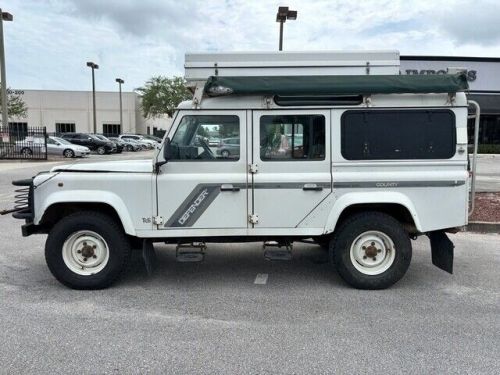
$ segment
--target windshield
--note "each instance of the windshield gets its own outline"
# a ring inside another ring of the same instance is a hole
[[[62,144],[69,145],[73,145],[72,143],[62,138],[56,137],[49,137],[52,139]]]

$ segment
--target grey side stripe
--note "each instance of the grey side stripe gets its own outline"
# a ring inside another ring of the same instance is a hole
[[[301,183],[297,182],[288,182],[286,183],[255,183],[254,185],[254,189],[302,189],[306,183],[304,182]],[[324,183],[326,182],[311,182],[306,184],[314,184],[318,186],[319,187],[327,188],[331,188],[331,184],[330,182]]]
[[[194,224],[221,192],[221,183],[212,183],[210,184],[198,184],[186,198],[167,221],[164,227],[190,227]],[[231,184],[235,187],[239,187],[241,189],[246,189],[246,184]]]
[[[450,181],[377,181],[355,182],[334,182],[333,187],[336,188],[387,188],[410,187],[449,187],[460,186],[465,184],[464,180],[454,180]]]

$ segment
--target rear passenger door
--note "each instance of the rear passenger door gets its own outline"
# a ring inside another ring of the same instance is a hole
[[[330,139],[330,112],[326,110],[280,110],[276,111],[253,111],[252,142],[252,164],[257,165],[257,172],[250,174],[252,184],[251,211],[259,219],[253,228],[293,228],[299,225],[315,207],[327,197],[332,191]]]

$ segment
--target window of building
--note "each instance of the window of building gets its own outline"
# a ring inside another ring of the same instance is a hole
[[[116,136],[121,134],[121,125],[119,124],[103,124],[103,134],[109,136]]]
[[[75,123],[56,123],[55,125],[56,129],[56,133],[71,133],[75,132]]]
[[[428,110],[353,110],[344,112],[341,121],[341,153],[345,159],[352,160],[411,159],[447,159],[452,157],[456,150],[456,136],[455,117],[453,112],[449,110],[430,109]]]
[[[260,150],[261,160],[265,161],[274,160],[325,160],[325,117],[322,115],[266,115],[260,117]]]
[[[216,160],[222,160],[235,161],[240,159],[240,125],[238,116],[230,115],[189,115],[183,117],[171,141],[172,160],[201,160],[205,161]],[[213,147],[209,146],[209,133],[215,131],[219,134],[221,141],[217,147]]]
[[[8,123],[9,127],[9,131],[10,133],[23,134],[27,134],[28,132],[28,123],[26,122],[10,122]]]

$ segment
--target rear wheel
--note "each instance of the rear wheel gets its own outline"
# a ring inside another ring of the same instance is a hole
[[[221,156],[225,158],[228,158],[230,154],[228,150],[224,150],[221,152]]]
[[[126,147],[127,151],[130,151],[128,152],[134,151],[134,149],[132,145],[127,145]]]
[[[367,212],[354,215],[343,223],[334,237],[330,251],[331,259],[335,265],[341,277],[350,285],[360,289],[383,289],[392,285],[402,278],[409,266],[412,254],[410,238],[400,223],[390,215],[378,212]]]
[[[33,153],[33,152],[30,148],[26,147],[21,150],[21,155],[25,156],[23,157],[28,157],[32,155]]]
[[[100,289],[110,286],[121,274],[127,266],[131,251],[129,242],[121,227],[109,216],[97,212],[85,211],[70,215],[62,219],[52,228],[46,241],[45,254],[47,264],[51,272],[59,282],[71,288],[78,289]]]
[[[75,156],[74,151],[70,149],[66,149],[63,153],[63,156],[67,158],[73,158]]]

